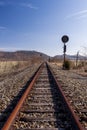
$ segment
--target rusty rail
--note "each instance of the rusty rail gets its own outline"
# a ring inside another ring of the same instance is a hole
[[[40,72],[43,66],[43,65],[42,63],[41,67],[40,67],[32,81],[25,92],[21,98],[13,111],[4,125],[2,129],[3,130],[9,130],[12,124],[15,119],[15,118],[18,113],[20,109],[23,104],[24,101],[32,88],[39,75]],[[68,108],[71,114],[71,117],[73,121],[73,125],[75,129],[76,130],[84,130],[81,124],[80,123],[78,118],[75,114],[70,105],[70,104],[62,91],[60,84],[58,83],[56,78],[55,78],[52,70],[48,64],[47,65],[47,66],[52,74],[55,81],[58,86],[58,88],[64,101],[67,105],[67,110]]]
[[[53,71],[49,65],[47,63],[47,66],[52,74],[55,81],[57,85],[62,97],[64,101],[67,105],[67,109],[69,109],[70,114],[71,112],[71,117],[73,121],[73,124],[75,128],[75,130],[85,130],[82,126],[80,122],[79,123],[79,119],[75,114],[72,108],[71,107],[70,103],[69,102],[65,96],[61,88],[61,86],[55,77]]]
[[[32,81],[24,93],[19,101],[14,109],[6,122],[3,127],[2,130],[9,130],[11,126],[11,125],[13,122],[20,109],[23,104],[23,102],[24,102],[26,98],[33,86],[36,80],[37,79],[42,68],[44,63],[42,64],[41,65],[36,73],[36,74],[33,79]]]

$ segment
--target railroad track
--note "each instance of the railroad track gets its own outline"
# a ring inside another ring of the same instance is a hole
[[[2,128],[2,130],[84,130],[81,125],[78,118],[74,113],[62,91],[55,78],[50,68],[45,62],[39,69],[29,86],[25,91],[18,102],[16,106],[12,111],[12,112],[9,117],[4,124]]]

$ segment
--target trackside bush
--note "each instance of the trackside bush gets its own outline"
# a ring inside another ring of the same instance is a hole
[[[67,70],[70,70],[71,64],[72,63],[68,60],[66,60],[64,64],[63,62],[63,68]]]

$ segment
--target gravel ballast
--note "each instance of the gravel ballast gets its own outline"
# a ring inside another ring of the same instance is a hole
[[[62,89],[64,92],[66,96],[70,102],[74,110],[77,114],[79,116],[80,120],[85,128],[87,128],[87,76],[84,76],[79,73],[77,72],[79,71],[67,70],[62,70],[59,66],[58,68],[57,64],[50,64],[51,68],[52,66],[53,71],[55,74],[58,81],[60,82]]]

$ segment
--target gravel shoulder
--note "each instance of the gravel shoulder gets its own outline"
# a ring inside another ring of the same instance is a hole
[[[29,80],[35,72],[39,66],[39,64],[35,64],[35,65],[30,66],[23,70],[19,72],[14,74],[15,73],[6,76],[2,78],[1,77],[0,86],[0,116],[2,113],[7,107],[13,99],[17,96],[19,92],[23,87],[24,86],[26,85],[27,81],[29,81]]]
[[[86,75],[84,71],[84,73],[78,70],[79,71],[73,70],[63,70],[55,64],[50,64],[51,68],[52,67],[58,81],[60,82],[62,89],[64,92],[66,96],[70,102],[75,112],[79,117],[82,122],[83,125],[86,129],[87,127],[87,75]]]

